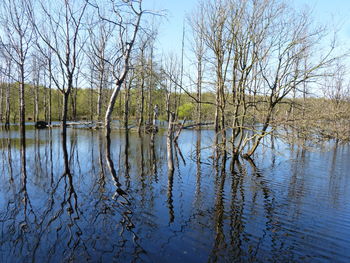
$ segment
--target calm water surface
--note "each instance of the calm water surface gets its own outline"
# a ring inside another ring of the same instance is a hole
[[[59,129],[38,131],[28,129],[24,141],[17,131],[0,131],[0,262],[350,262],[350,147],[329,145],[311,151],[271,138],[266,139],[265,144],[274,147],[261,147],[254,157],[255,164],[244,160],[233,163],[231,158],[216,157],[212,147],[213,131],[183,131],[179,140],[180,152],[176,150],[174,174],[167,172],[166,137],[161,133],[157,134],[153,143],[148,135],[141,138],[135,132],[128,135],[114,131],[109,142],[104,136],[103,132],[69,128],[66,141],[61,137]]]

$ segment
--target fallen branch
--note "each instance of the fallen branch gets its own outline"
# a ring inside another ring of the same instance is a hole
[[[212,125],[215,123],[213,122],[206,122],[204,123],[199,123],[188,125],[183,127],[183,129],[189,129],[200,126],[207,126]]]

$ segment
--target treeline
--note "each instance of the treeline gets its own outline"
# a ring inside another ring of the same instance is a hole
[[[18,119],[21,125],[29,118],[33,119],[60,120],[65,128],[67,120],[89,119],[103,121],[108,133],[112,118],[121,118],[126,128],[130,119],[135,120],[140,133],[157,118],[173,122],[186,117],[200,124],[204,120],[213,120],[216,133],[215,140],[218,150],[226,152],[228,148],[232,155],[249,157],[254,154],[262,139],[280,124],[299,123],[300,128],[308,125],[323,126],[327,121],[319,121],[323,109],[328,108],[329,121],[346,121],[349,96],[344,59],[349,52],[343,50],[329,30],[314,23],[312,14],[304,10],[295,10],[283,1],[275,0],[210,0],[200,1],[187,19],[183,35],[181,55],[159,54],[156,43],[159,34],[157,26],[165,14],[156,10],[145,10],[142,0],[79,0],[75,1],[3,0],[0,10],[0,21],[2,33],[0,39],[1,69],[1,108],[3,120]],[[325,99],[312,99],[315,94]]]
[[[341,96],[318,98],[314,97],[296,98],[287,98],[279,105],[271,122],[272,127],[278,127],[282,125],[294,127],[299,130],[299,137],[310,137],[320,135],[326,138],[336,139],[346,141],[350,140],[350,101],[346,99],[347,93]],[[62,121],[62,97],[59,91],[55,89],[51,90],[42,86],[36,87],[29,85],[25,85],[25,100],[27,121],[34,122],[39,120],[52,121]],[[72,121],[93,120],[98,121],[97,109],[98,103],[98,96],[94,89],[74,88],[72,94],[74,94],[68,104],[68,119]],[[0,121],[5,123],[7,118],[9,123],[18,123],[19,119],[18,112],[19,105],[18,84],[0,83]],[[128,115],[134,127],[140,118],[139,105],[139,91],[137,86],[130,88],[128,101],[125,101],[125,90],[121,91],[115,107],[114,119],[123,120],[125,113],[125,106],[128,102]],[[196,92],[189,95],[179,95],[171,94],[172,101],[179,101],[176,117],[180,120],[186,119],[195,124],[198,117],[196,110],[197,104],[190,96],[196,96]],[[202,92],[202,99],[213,104],[203,104],[201,120],[206,123],[213,121],[213,113],[215,109],[215,92]],[[159,106],[159,120],[166,121],[167,117],[166,104],[164,98],[168,93],[164,88],[153,89],[152,97],[154,104]],[[253,126],[263,121],[265,111],[258,111],[252,107],[246,114],[247,121]],[[107,88],[102,95],[101,114],[105,114],[111,90]],[[147,118],[153,114],[153,107],[146,107],[143,118],[149,123],[153,121]],[[229,104],[227,112],[233,112],[234,108]],[[233,120],[228,114],[226,126]],[[9,99],[7,104],[6,95],[9,90]],[[50,97],[51,95],[51,117],[50,114]],[[253,97],[249,97],[249,101],[253,102]],[[258,97],[260,101],[264,97]]]
[[[47,122],[56,121],[62,121],[62,97],[60,92],[56,89],[49,90],[48,88],[42,86],[36,87],[26,84],[24,88],[25,111],[26,121],[33,122],[43,120]],[[93,121],[99,121],[97,109],[98,105],[98,95],[94,89],[78,88],[74,87],[71,98],[68,103],[67,119],[71,121],[80,121],[84,120]],[[0,122],[4,123],[15,124],[19,122],[19,116],[18,112],[19,106],[19,84],[0,83]],[[123,120],[125,113],[125,104],[128,103],[128,116],[135,122],[140,119],[139,102],[139,92],[135,86],[129,92],[129,97],[127,103],[125,100],[125,90],[121,90],[115,108],[113,119]],[[187,96],[182,96],[178,99],[174,98],[179,95],[171,94],[171,101],[179,101],[177,115],[179,119],[195,120],[196,116],[195,110],[196,106],[192,99]],[[167,119],[166,102],[164,98],[167,94],[166,90],[162,89],[152,89],[152,96],[153,104],[159,106],[159,120],[166,121]],[[112,91],[109,89],[105,89],[102,95],[101,115],[104,116],[107,110],[108,100]],[[212,120],[212,114],[214,107],[210,105],[203,106],[203,120]],[[149,121],[148,116],[153,115],[153,107],[146,107],[143,114],[146,123]],[[201,95],[214,103],[215,99],[215,94],[207,92]],[[7,89],[9,94],[8,101],[6,97]]]

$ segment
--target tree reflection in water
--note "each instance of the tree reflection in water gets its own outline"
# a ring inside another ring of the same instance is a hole
[[[302,261],[305,254],[318,261],[336,257],[339,262],[348,260],[346,245],[350,241],[348,235],[340,234],[336,237],[329,234],[327,225],[339,222],[335,228],[336,233],[348,233],[349,210],[346,203],[349,187],[346,180],[340,171],[350,169],[348,162],[339,163],[349,151],[345,145],[319,155],[292,145],[285,152],[290,160],[282,156],[274,155],[265,148],[263,153],[257,152],[254,161],[233,159],[224,151],[211,147],[212,131],[184,131],[179,139],[179,144],[167,148],[166,137],[161,133],[141,136],[135,133],[113,132],[107,136],[100,131],[68,129],[66,134],[57,129],[36,131],[29,128],[24,132],[4,131],[1,141],[1,150],[0,221],[1,231],[0,262],[47,261],[53,262],[70,261],[110,262],[157,261],[167,262],[278,261]],[[328,165],[327,169],[319,170],[317,176],[310,176],[312,165]],[[274,153],[285,146],[278,139],[274,139]],[[315,208],[313,196],[319,196],[323,201]],[[325,215],[329,212],[337,215],[333,220]],[[325,246],[327,240],[333,240],[329,247]],[[340,252],[334,256],[334,245]],[[311,249],[317,246],[326,248],[317,250]],[[316,220],[317,225],[307,223]],[[326,188],[331,195],[327,195]]]

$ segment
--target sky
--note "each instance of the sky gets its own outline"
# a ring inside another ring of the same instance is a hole
[[[146,7],[156,10],[166,10],[166,18],[160,20],[158,42],[157,44],[159,53],[171,53],[171,52],[179,54],[181,53],[181,47],[183,26],[186,16],[189,16],[194,7],[196,6],[197,0],[144,0]],[[307,7],[311,9],[315,20],[319,23],[331,26],[333,24],[341,28],[339,35],[340,40],[345,43],[350,43],[350,0],[290,0],[290,3],[297,9]]]
[[[183,30],[183,26],[186,18],[189,14],[194,8],[198,0],[144,0],[145,5],[146,3],[146,8],[153,8],[153,10],[164,10],[165,16],[160,22],[159,26],[158,47],[160,53],[171,53],[169,52],[181,53],[181,47]]]

